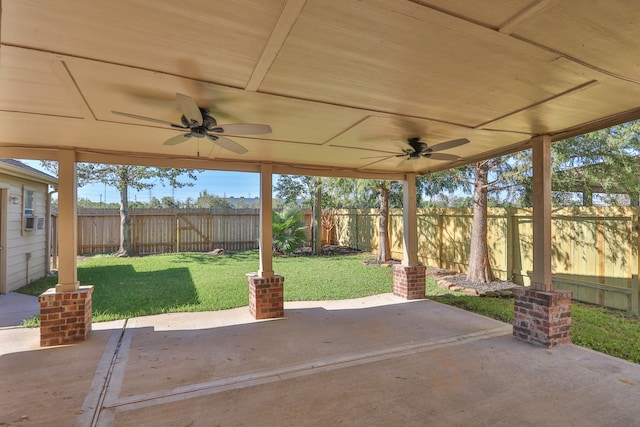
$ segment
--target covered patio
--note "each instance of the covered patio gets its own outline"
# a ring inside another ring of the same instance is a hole
[[[640,29],[634,19],[640,11],[636,1],[518,0],[465,2],[431,0],[60,1],[46,5],[36,1],[3,0],[0,25],[0,152],[2,156],[59,161],[59,284],[41,297],[41,346],[86,340],[93,327],[95,337],[86,344],[25,354],[73,370],[76,355],[95,351],[78,377],[65,377],[85,394],[91,391],[86,376],[115,335],[100,331],[105,325],[91,325],[91,287],[78,282],[76,268],[76,166],[78,162],[148,165],[260,173],[261,216],[260,263],[250,278],[252,319],[292,316],[283,322],[256,323],[253,328],[290,324],[296,313],[283,310],[283,280],[271,266],[271,200],[273,173],[397,180],[404,183],[404,261],[394,278],[395,293],[405,300],[424,297],[424,267],[418,264],[415,177],[532,147],[534,164],[534,264],[531,287],[516,296],[516,321],[507,334],[548,348],[570,342],[570,294],[556,291],[551,280],[551,144],[557,140],[640,118]],[[628,396],[637,397],[638,369],[571,346],[549,352],[514,341],[510,336],[491,337],[456,347],[461,359],[434,347],[435,360],[455,361],[452,372],[464,373],[464,382],[449,380],[452,399],[464,399],[468,390],[496,390],[493,376],[482,375],[486,388],[465,365],[484,351],[473,346],[483,343],[508,353],[510,378],[502,383],[512,394],[525,383],[527,397],[544,379],[550,391],[518,408],[539,408],[538,419],[557,420],[566,409],[587,423],[595,405],[562,406],[566,360],[577,370],[587,358],[589,372],[598,371],[602,365],[603,378],[572,373],[586,382],[573,384],[581,393],[597,383],[596,396],[606,385],[629,393],[615,402],[623,424],[634,424],[637,413]],[[425,329],[409,323],[398,333],[410,341],[414,333],[442,333],[452,326],[431,319]],[[378,310],[381,317],[352,320],[364,328],[373,328],[399,316],[394,310]],[[457,312],[452,321],[473,329],[492,321]],[[444,309],[427,301],[398,305],[421,308],[421,316]],[[269,356],[282,366],[305,366],[311,359],[285,362],[282,355]],[[411,373],[433,371],[408,355]],[[407,387],[412,377],[402,368],[393,377]],[[282,331],[292,344],[303,345],[294,331]],[[207,357],[229,350],[223,345],[207,349]],[[610,369],[631,374],[618,378],[603,373]],[[419,391],[430,387],[437,376],[420,383]],[[344,354],[364,354],[374,350],[348,349]],[[376,390],[378,383],[364,384],[359,389]],[[137,336],[139,329],[124,332],[123,338]],[[486,407],[471,412],[484,414],[493,425]],[[118,425],[128,419],[113,410]],[[41,388],[42,376],[27,383]],[[340,390],[344,378],[331,376]],[[137,397],[155,388],[131,391]],[[249,357],[251,349],[229,357]],[[61,329],[60,318],[74,318]],[[316,350],[324,341],[307,343]],[[539,374],[557,370],[552,378]]]
[[[510,325],[432,301],[410,301],[388,294],[347,301],[286,303],[286,318],[256,322],[245,308],[214,312],[158,315],[96,324],[89,340],[81,345],[40,348],[37,329],[0,329],[0,370],[3,398],[0,402],[0,423],[9,425],[122,426],[159,425],[221,426],[234,425],[365,425],[502,426],[523,425],[640,426],[640,371],[638,365],[570,344],[549,350],[513,339]]]

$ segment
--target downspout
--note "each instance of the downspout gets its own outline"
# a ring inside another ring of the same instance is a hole
[[[29,262],[31,258],[31,253],[29,252],[30,253],[25,253],[26,270],[25,273],[25,284],[29,284]]]
[[[48,276],[51,272],[51,255],[52,233],[52,195],[58,191],[56,187],[55,189],[49,192],[47,196],[46,213],[46,231],[45,254],[45,276]]]

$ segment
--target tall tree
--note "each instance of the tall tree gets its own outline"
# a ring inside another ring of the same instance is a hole
[[[316,182],[317,178],[312,176],[288,175],[279,175],[275,185],[274,186],[274,190],[278,198],[282,199],[284,205],[297,206],[299,200],[302,200],[302,206],[309,208],[313,205],[314,196],[317,183]]]
[[[214,209],[230,209],[234,206],[226,199],[222,197],[208,193],[206,189],[199,193],[199,195],[195,202],[195,206],[199,208]]]
[[[640,121],[634,121],[560,141],[552,145],[553,167],[554,174],[553,185],[555,191],[576,192],[583,192],[585,204],[590,204],[592,192],[600,192],[611,196],[615,194],[626,194],[630,196],[632,204],[637,205],[640,192],[640,168],[639,164],[640,148]]]
[[[475,175],[473,201],[473,219],[470,252],[469,264],[467,276],[469,280],[488,283],[495,279],[489,259],[487,241],[488,212],[487,208],[489,180],[489,174],[492,164],[488,161],[484,161],[475,163]]]
[[[128,189],[132,188],[136,190],[150,189],[159,184],[163,185],[167,184],[174,188],[181,188],[185,186],[193,186],[196,179],[196,170],[173,168],[163,168],[123,165],[113,165],[89,163],[78,163],[77,168],[78,185],[81,186],[93,183],[104,183],[117,189],[120,196],[120,242],[117,256],[127,256],[134,255],[131,238],[131,222],[129,211]],[[46,161],[42,163],[44,168],[57,175],[58,162]],[[184,174],[192,181],[183,182],[179,180]]]
[[[402,208],[402,186],[399,182],[380,180],[335,178],[327,181],[327,193],[332,194],[334,200],[343,200],[342,205],[338,207],[365,208],[379,207],[379,232],[377,261],[381,263],[391,259],[391,251],[389,231],[390,217],[390,207]],[[417,178],[416,182],[418,190],[418,199],[423,192],[424,181]]]
[[[163,208],[171,208],[175,209],[180,207],[180,202],[175,199],[174,197],[170,196],[165,196],[163,197],[162,197],[161,201]]]
[[[530,177],[531,163],[529,150],[517,153],[486,160],[470,165],[441,172],[424,177],[427,182],[424,187],[428,193],[433,195],[440,191],[458,188],[468,189],[473,187],[473,220],[472,233],[470,241],[470,258],[467,279],[476,282],[489,282],[495,279],[490,263],[487,242],[488,206],[488,195],[490,191],[500,193],[509,198],[516,194]]]
[[[322,207],[327,208],[378,208],[380,213],[379,218],[379,245],[377,257],[377,262],[384,262],[391,259],[391,251],[389,231],[390,217],[390,208],[402,208],[402,184],[393,181],[338,178],[322,178],[320,182],[322,186]],[[310,176],[298,176],[282,175],[275,186],[276,194],[288,203],[292,203],[302,197],[304,205],[310,206],[313,202],[315,192],[318,185],[318,179]],[[438,175],[431,179],[416,179],[418,203],[420,202],[422,194],[432,192],[446,188],[453,189],[457,185],[452,185],[452,180],[444,176],[438,182]]]
[[[640,121],[634,121],[554,143],[552,149],[554,190],[559,191],[581,191],[589,195],[594,188],[609,194],[620,192],[631,195],[632,200],[636,200],[640,192],[640,169],[637,165],[640,154]],[[431,183],[425,186],[433,195],[443,188],[442,183],[449,181],[450,185],[466,188],[473,187],[473,223],[470,252],[470,263],[467,276],[469,280],[484,282],[490,281],[494,277],[488,256],[487,239],[487,209],[489,192],[500,193],[502,201],[517,200],[522,206],[531,206],[532,170],[530,149],[517,153],[488,160],[464,167],[438,173],[427,178]],[[553,201],[560,201],[557,195]]]
[[[379,223],[379,231],[378,252],[377,261],[382,263],[391,259],[391,251],[389,233],[389,204],[390,186],[388,181],[377,181],[376,184],[378,188],[380,208]]]

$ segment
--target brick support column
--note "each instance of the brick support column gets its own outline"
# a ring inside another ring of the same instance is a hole
[[[49,289],[39,296],[40,312],[40,343],[41,347],[68,344],[86,340],[91,330],[92,320],[92,298],[93,286],[81,286],[77,290],[69,292],[56,292],[54,288]]]
[[[393,268],[393,294],[408,300],[421,299],[425,298],[426,267],[421,265],[411,266],[396,264]]]
[[[283,291],[284,277],[277,275],[270,277],[261,277],[254,273],[247,274],[249,282],[249,309],[252,316],[256,319],[263,319],[284,317],[284,293]]]
[[[559,345],[571,343],[571,303],[572,293],[568,291],[540,291],[532,289],[516,288],[512,291],[514,295],[514,313],[513,336],[521,340],[551,348]]]

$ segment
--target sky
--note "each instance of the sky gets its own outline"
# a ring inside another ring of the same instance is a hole
[[[129,190],[129,201],[149,202],[154,197],[158,199],[167,196],[173,196],[176,200],[183,201],[189,196],[195,201],[201,192],[205,190],[210,194],[222,197],[249,198],[259,196],[259,173],[215,171],[206,171],[197,174],[197,179],[192,187],[186,187],[173,189],[169,186],[155,185],[153,189],[138,192],[132,189]],[[95,202],[114,203],[119,203],[119,195],[116,189],[102,184],[92,184],[78,188],[78,199],[88,199]],[[39,161],[29,160],[19,160],[36,169],[49,173],[41,167]],[[277,182],[277,176],[273,176],[273,183]]]

